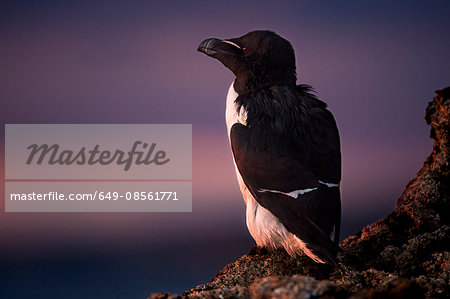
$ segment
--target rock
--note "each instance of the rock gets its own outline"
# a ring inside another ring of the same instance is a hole
[[[432,126],[430,137],[434,140],[433,151],[427,159],[415,178],[409,182],[397,203],[395,210],[388,217],[366,227],[355,236],[347,238],[341,245],[344,251],[344,264],[358,270],[373,268],[411,279],[426,292],[428,296],[437,297],[450,295],[448,266],[449,262],[450,226],[449,215],[450,209],[449,153],[450,105],[450,87],[436,92],[437,96],[429,104],[426,111],[425,121]]]
[[[319,281],[313,278],[314,277],[294,275],[292,276],[272,276],[257,280],[249,289],[250,298],[293,298],[291,299],[300,298],[316,298],[320,297],[339,298],[343,298],[348,297],[349,293],[336,284],[328,280]]]
[[[359,293],[351,298],[362,298],[366,299],[379,298],[423,298],[425,295],[422,289],[413,281],[408,279],[402,278],[395,278],[387,283],[375,289],[364,290]]]
[[[164,293],[166,294],[161,293],[159,294],[153,294],[147,299],[176,299],[181,298],[180,296],[172,294],[170,294]]]
[[[426,110],[425,121],[432,127],[430,136],[434,141],[433,151],[415,177],[406,186],[393,212],[385,218],[365,227],[359,232],[343,241],[341,245],[343,252],[339,257],[340,269],[328,265],[318,264],[305,256],[294,259],[283,250],[276,250],[263,255],[243,256],[220,271],[215,278],[205,285],[200,285],[183,293],[183,298],[387,298],[414,298],[426,296],[432,298],[450,298],[449,266],[450,262],[450,188],[449,171],[450,87],[438,91]],[[171,295],[157,294],[149,298],[177,298]]]

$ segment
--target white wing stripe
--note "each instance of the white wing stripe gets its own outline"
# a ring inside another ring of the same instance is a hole
[[[326,185],[326,186],[331,188],[332,187],[339,187],[340,184],[328,183],[318,180],[320,181],[318,182],[324,185]]]
[[[263,193],[268,192],[277,193],[286,195],[294,198],[297,199],[299,195],[302,195],[309,192],[313,191],[317,189],[317,187],[313,188],[303,189],[301,190],[297,190],[290,192],[289,193],[276,190],[264,189],[260,189],[257,191]]]
[[[315,188],[310,188],[298,190],[295,190],[291,192],[284,192],[276,190],[267,189],[263,189],[263,188],[256,190],[261,193],[269,192],[283,194],[294,198],[297,199],[299,195],[302,195],[318,189],[318,187],[313,187]],[[330,188],[335,187],[339,187],[339,184],[330,183],[322,182],[324,181],[320,181],[318,182]]]

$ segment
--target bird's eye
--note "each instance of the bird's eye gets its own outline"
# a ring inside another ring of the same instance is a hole
[[[243,46],[242,50],[245,51],[248,49],[244,47]]]

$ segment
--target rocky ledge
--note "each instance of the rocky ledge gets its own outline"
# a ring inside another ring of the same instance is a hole
[[[182,296],[163,294],[154,294],[149,298],[337,298],[418,298],[422,297],[437,298],[450,298],[449,268],[450,260],[450,192],[449,169],[450,87],[438,91],[426,110],[425,120],[431,127],[431,137],[434,141],[433,150],[416,177],[408,183],[397,203],[395,210],[385,218],[365,227],[354,236],[349,237],[340,244],[343,252],[339,257],[340,269],[321,264],[317,264],[306,257],[292,258],[282,250],[271,252],[265,255],[243,256],[220,271],[214,279],[207,283],[186,291]]]

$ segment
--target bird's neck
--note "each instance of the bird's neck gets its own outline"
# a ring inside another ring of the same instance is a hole
[[[289,75],[288,73],[281,75],[274,74],[270,73],[267,73],[263,75],[256,75],[250,74],[237,76],[234,82],[234,88],[236,92],[240,95],[245,95],[252,94],[260,92],[264,92],[265,89],[275,88],[279,86],[288,86],[295,89],[296,85],[296,77],[295,73]]]

